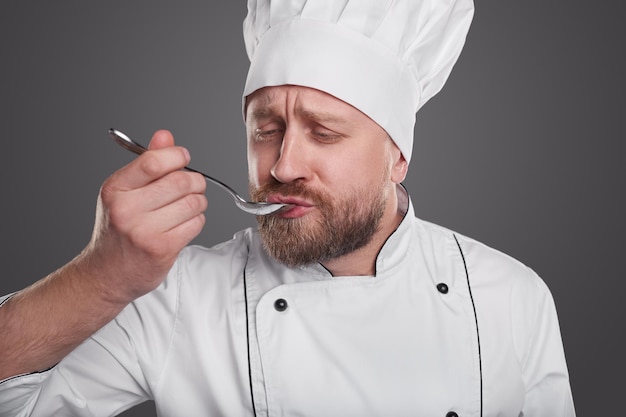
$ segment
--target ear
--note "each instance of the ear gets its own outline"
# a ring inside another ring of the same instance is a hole
[[[393,143],[392,156],[392,163],[390,177],[391,181],[397,184],[401,183],[406,177],[408,170],[408,163],[404,156],[395,143]]]

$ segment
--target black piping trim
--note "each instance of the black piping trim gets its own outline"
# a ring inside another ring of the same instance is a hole
[[[10,381],[21,378],[33,375],[46,373],[47,372],[51,370],[59,364],[57,363],[48,368],[43,370],[30,372],[17,375],[9,377],[1,381],[0,380],[0,385],[4,384]]]
[[[409,211],[409,207],[410,203],[409,202],[410,199],[407,188],[401,183],[396,185],[396,188],[401,188],[405,195],[401,198],[406,198],[407,205],[406,209],[403,214],[400,222],[396,226],[393,231],[389,234],[383,243],[380,247],[376,255],[375,260],[375,265],[374,276],[377,276],[377,266],[379,257],[381,252],[383,248],[387,243],[390,238],[394,235],[400,226],[404,221]]]
[[[381,252],[383,248],[387,243],[391,236],[395,234],[395,233],[402,223],[406,217],[409,211],[409,196],[408,191],[402,183],[398,183],[396,187],[400,187],[403,191],[405,195],[404,196],[407,200],[407,207],[402,216],[401,220],[393,231],[387,237],[383,243],[380,247],[376,255],[375,260],[375,265],[374,276],[377,276],[377,262]],[[318,263],[333,277],[335,277],[333,273],[321,263]]]
[[[469,294],[473,309],[476,327],[476,331],[478,346],[479,365],[480,385],[480,416],[483,417],[483,381],[482,360],[480,334],[478,326],[478,320],[476,308],[472,292],[470,280],[466,260],[463,251],[459,242],[457,238],[456,234],[452,234],[455,240],[463,261]]]
[[[245,302],[246,329],[247,350],[248,368],[249,379],[250,393],[252,406],[252,410],[255,417],[257,416],[254,397],[252,379],[250,347],[249,323],[248,302],[247,290],[246,271],[246,266],[244,266],[243,275],[244,298]]]

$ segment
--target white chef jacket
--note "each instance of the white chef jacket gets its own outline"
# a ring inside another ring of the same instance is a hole
[[[575,415],[555,306],[547,286],[533,271],[512,258],[471,239],[414,217],[410,203],[408,213],[377,256],[375,277],[333,277],[321,264],[290,269],[270,259],[263,249],[257,231],[250,228],[235,235],[233,239],[209,249],[195,246],[184,249],[164,282],[157,289],[131,303],[114,319],[50,370],[14,377],[0,382],[0,416],[113,416],[145,400],[154,399],[159,417],[253,416],[276,417],[289,416],[481,417],[485,416],[570,417]]]

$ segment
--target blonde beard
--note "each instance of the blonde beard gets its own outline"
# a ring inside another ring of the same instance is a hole
[[[264,247],[268,254],[279,262],[292,267],[305,265],[317,262],[323,262],[343,256],[367,245],[378,230],[386,207],[385,181],[381,181],[374,187],[367,187],[361,190],[354,189],[340,199],[334,199],[328,194],[310,190],[298,183],[290,184],[271,183],[259,188],[251,188],[251,194],[255,200],[264,200],[269,193],[278,191],[286,195],[300,196],[314,202],[317,211],[301,218],[292,219],[275,216],[257,216],[259,229]]]

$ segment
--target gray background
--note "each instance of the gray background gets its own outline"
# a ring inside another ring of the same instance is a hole
[[[608,2],[573,1],[566,2],[480,1],[465,49],[446,87],[417,116],[415,153],[406,185],[412,195],[418,216],[467,234],[516,257],[535,269],[552,289],[558,308],[577,411],[580,416],[605,415],[619,411],[624,388],[624,228],[624,75],[623,14]],[[107,129],[115,126],[146,143],[154,129],[167,128],[193,153],[193,166],[226,180],[243,193],[246,189],[245,137],[240,115],[240,94],[247,66],[240,28],[246,9],[244,1],[214,2],[117,1],[97,2],[32,2],[11,0],[0,5],[0,119],[2,123],[2,163],[0,167],[3,271],[0,293],[8,293],[29,284],[70,260],[89,241],[98,187],[107,176],[133,157],[109,141]],[[253,223],[253,219],[236,211],[224,193],[210,186],[209,223],[197,242],[208,246],[230,237],[233,232]],[[126,416],[155,415],[151,403],[127,412]]]

